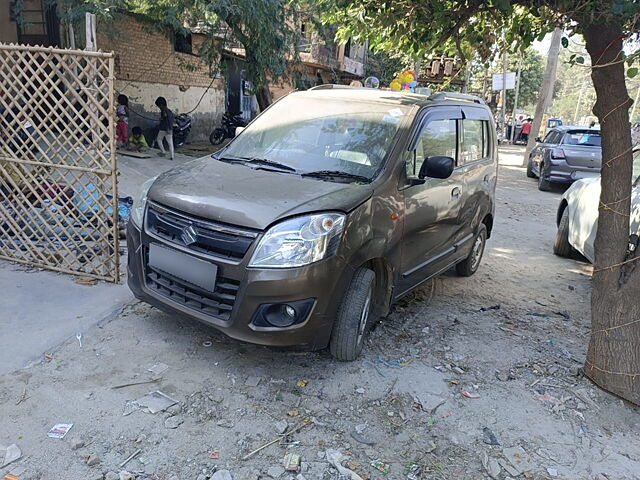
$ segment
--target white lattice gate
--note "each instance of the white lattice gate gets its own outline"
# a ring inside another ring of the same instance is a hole
[[[0,258],[69,273],[80,274],[115,282],[119,281],[117,170],[116,159],[113,76],[114,64],[113,54],[17,45],[0,44]]]

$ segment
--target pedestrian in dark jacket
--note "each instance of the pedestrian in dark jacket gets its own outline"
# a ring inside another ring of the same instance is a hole
[[[159,156],[163,156],[166,154],[162,140],[166,139],[169,149],[171,160],[174,160],[173,130],[174,118],[173,112],[168,108],[166,99],[163,97],[158,97],[155,102],[155,104],[160,110],[160,117],[159,130],[157,136],[156,141],[161,152]]]

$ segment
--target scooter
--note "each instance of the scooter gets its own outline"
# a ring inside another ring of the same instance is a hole
[[[209,139],[212,145],[219,145],[227,138],[231,138],[235,137],[235,132],[237,127],[246,127],[247,122],[240,114],[231,116],[229,113],[224,113],[222,119],[221,126],[214,129],[210,135]]]

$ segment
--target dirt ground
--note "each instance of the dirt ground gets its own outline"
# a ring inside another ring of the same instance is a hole
[[[640,478],[640,418],[638,410],[597,389],[580,374],[589,333],[590,264],[559,258],[551,254],[559,192],[541,193],[518,165],[522,149],[502,150],[495,228],[479,272],[473,278],[459,278],[449,272],[402,301],[373,331],[360,359],[351,363],[337,363],[325,352],[284,351],[237,343],[203,326],[172,317],[139,302],[128,306],[114,319],[85,333],[81,345],[74,337],[57,351],[48,352],[41,363],[0,377],[0,444],[18,444],[23,457],[0,471],[0,476],[11,472],[21,479],[110,480],[124,478],[176,480],[296,478],[300,480],[545,478],[614,480]],[[179,403],[154,415],[133,402],[157,389]],[[284,472],[283,459],[288,452],[301,456],[301,474]],[[57,423],[75,424],[63,439],[49,438],[46,433]],[[340,474],[332,463],[338,453],[344,456]],[[160,363],[169,367],[157,375],[147,370]],[[387,463],[388,473],[378,471],[371,462]],[[156,382],[113,389],[122,384],[151,381]],[[281,439],[250,456],[259,446]],[[139,451],[123,468],[125,459]]]

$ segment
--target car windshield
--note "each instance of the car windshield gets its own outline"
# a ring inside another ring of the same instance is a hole
[[[346,101],[329,98],[313,98],[309,96],[293,94],[276,103],[251,123],[238,139],[232,143],[220,154],[220,158],[230,157],[251,160],[260,159],[292,167],[299,173],[337,181],[354,181],[356,176],[372,180],[382,168],[385,158],[391,147],[404,117],[409,111],[409,107],[369,101]]]
[[[575,131],[570,131],[565,134],[562,141],[562,144],[569,145],[575,145],[592,146],[601,147],[601,140],[600,133],[596,131],[586,130],[573,130]]]

